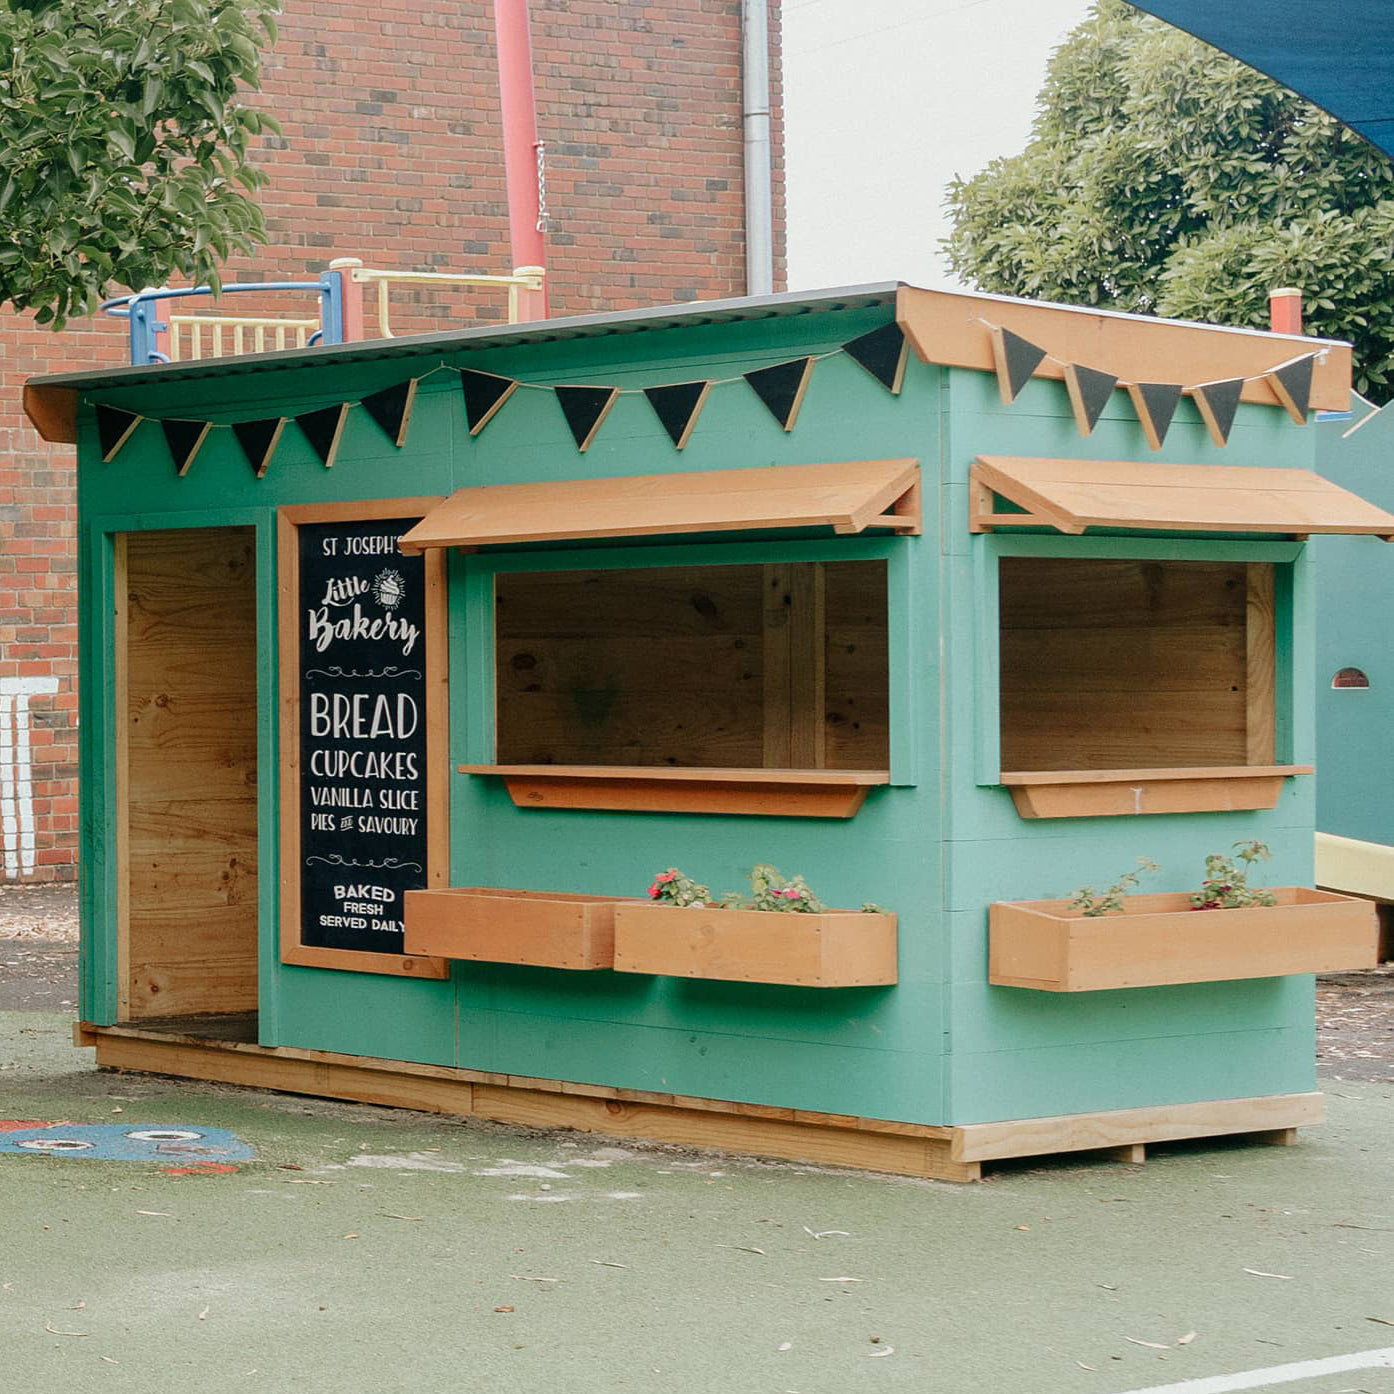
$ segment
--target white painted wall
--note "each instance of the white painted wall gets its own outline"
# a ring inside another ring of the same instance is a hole
[[[975,173],[994,157],[1016,153],[1026,144],[1049,53],[1086,14],[1089,0],[785,0],[782,6],[789,263],[789,289],[804,290],[898,278],[927,286],[951,282],[937,244],[950,228],[941,204],[950,177]]]
[[[31,876],[35,869],[35,827],[32,782],[30,700],[31,696],[52,694],[57,691],[58,679],[50,677],[0,677],[0,872],[6,880]]]

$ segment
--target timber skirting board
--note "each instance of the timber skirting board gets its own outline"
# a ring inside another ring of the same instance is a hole
[[[305,1050],[211,1041],[128,1026],[97,1027],[81,1022],[74,1027],[75,1045],[96,1047],[98,1068],[145,1072],[469,1117],[518,1126],[567,1129],[949,1181],[977,1181],[984,1161],[1077,1151],[1112,1150],[1121,1161],[1142,1162],[1147,1143],[1254,1133],[1269,1143],[1295,1142],[1297,1127],[1321,1122],[1324,1102],[1320,1093],[1291,1094],[958,1126],[922,1125],[562,1082]]]

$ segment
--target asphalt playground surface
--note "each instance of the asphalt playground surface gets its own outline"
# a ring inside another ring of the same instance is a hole
[[[92,1051],[72,1047],[76,921],[71,888],[0,891],[0,1392],[201,1389],[329,1394],[642,1391],[666,1394],[826,1394],[886,1390],[1002,1394],[1216,1394],[1277,1387],[1299,1394],[1394,1394],[1394,978],[1388,971],[1322,980],[1319,1058],[1330,1120],[1291,1148],[1214,1141],[1152,1149],[1142,1168],[1091,1155],[999,1166],[980,1185],[954,1186],[626,1143],[575,1133],[539,1133],[414,1113],[95,1070]],[[136,1161],[22,1151],[6,1122],[49,1123],[40,1139],[113,1136]],[[232,1131],[254,1156],[207,1165],[192,1144],[126,1140],[149,1130]]]
[[[0,1390],[109,1392],[185,1388],[385,1394],[407,1391],[644,1391],[823,1394],[879,1390],[1114,1393],[1179,1385],[1188,1394],[1274,1385],[1206,1380],[1379,1350],[1392,1361],[1284,1382],[1298,1394],[1394,1390],[1394,1084],[1339,1081],[1328,1085],[1329,1122],[1292,1148],[1212,1143],[1156,1149],[1142,1168],[1096,1157],[1004,1166],[979,1185],[954,1186],[635,1145],[575,1133],[532,1133],[434,1116],[94,1070],[92,1052],[70,1045],[70,1014],[51,1012],[0,1012],[0,1119],[235,1132],[257,1155],[232,1170],[198,1170],[167,1158],[99,1162],[76,1156],[0,1154]]]

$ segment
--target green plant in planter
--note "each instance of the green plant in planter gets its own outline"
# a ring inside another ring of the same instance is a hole
[[[745,900],[733,895],[729,898],[740,908],[768,911],[802,913],[823,913],[827,908],[815,895],[800,875],[787,880],[776,868],[767,864],[757,864],[750,873],[751,895]]]
[[[726,892],[718,898],[713,897],[708,887],[696,882],[677,868],[670,868],[656,876],[648,889],[649,898],[659,903],[685,907],[729,908],[785,913],[824,913],[829,908],[813,893],[802,876],[786,878],[774,866],[758,863],[749,874],[751,889],[749,894]],[[883,907],[872,902],[863,902],[860,912],[879,914],[886,913]]]
[[[1213,854],[1206,858],[1206,875],[1200,890],[1190,895],[1191,907],[1197,910],[1213,910],[1276,905],[1276,898],[1271,892],[1251,887],[1247,881],[1255,862],[1271,859],[1271,850],[1262,842],[1250,841],[1234,843],[1235,855]]]
[[[1109,914],[1122,914],[1124,897],[1136,887],[1144,874],[1156,872],[1159,868],[1157,863],[1146,857],[1138,857],[1137,869],[1120,875],[1106,890],[1100,892],[1089,886],[1080,887],[1069,902],[1070,908],[1080,911],[1084,917],[1097,917]]]
[[[1271,859],[1271,852],[1266,844],[1257,841],[1235,842],[1233,855],[1211,854],[1205,858],[1206,874],[1200,890],[1190,895],[1191,908],[1197,910],[1214,910],[1276,905],[1276,898],[1270,891],[1250,886],[1248,880],[1255,863]],[[1125,873],[1103,892],[1087,886],[1078,889],[1067,904],[1087,918],[1124,913],[1124,899],[1138,885],[1142,875],[1159,870],[1158,864],[1146,857],[1139,857],[1137,870]]]
[[[711,906],[714,902],[709,888],[695,881],[676,868],[669,868],[655,877],[648,890],[649,898],[660,903],[684,907]]]

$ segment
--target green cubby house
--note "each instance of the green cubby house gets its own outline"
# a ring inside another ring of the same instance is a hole
[[[1350,357],[1343,344],[887,284],[31,380],[25,405],[46,438],[78,443],[84,861],[81,1026],[100,1064],[963,1180],[992,1158],[1107,1147],[1135,1160],[1152,1140],[1250,1132],[1285,1141],[1321,1114],[1314,1076],[1314,972],[1373,961],[1374,910],[1313,887],[1314,613],[1311,534],[1361,534],[1349,546],[1375,551],[1394,517],[1315,474],[1312,411],[1345,403]],[[662,907],[645,894],[656,872],[677,866],[720,892],[758,862],[808,877],[829,913]],[[1277,905],[1183,916],[1209,853],[1263,841]],[[1065,904],[1079,885],[1104,885],[1145,856],[1161,864],[1120,916],[1081,919]]]
[[[1394,590],[1394,553],[1379,549],[1373,558],[1346,537],[1317,539],[1313,547],[1318,566],[1315,695],[1318,757],[1322,774],[1318,787],[1316,876],[1320,885],[1373,900],[1380,907],[1382,960],[1394,958],[1394,794],[1388,750],[1392,722],[1394,615],[1386,600]],[[1318,424],[1318,468],[1324,477],[1385,507],[1394,506],[1388,462],[1394,443],[1394,414],[1352,394],[1351,411],[1334,413]]]

